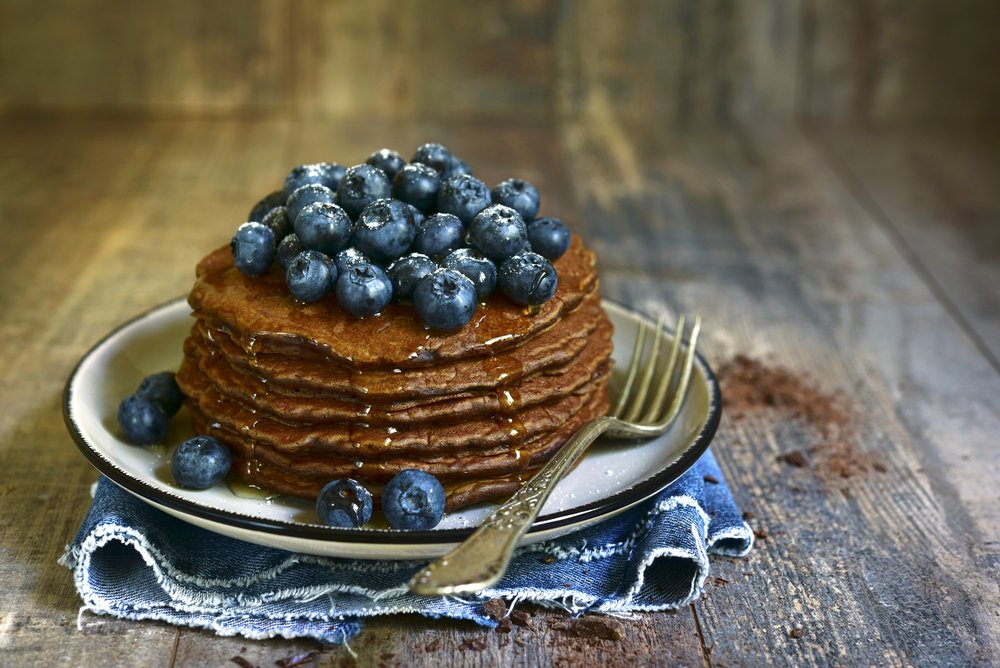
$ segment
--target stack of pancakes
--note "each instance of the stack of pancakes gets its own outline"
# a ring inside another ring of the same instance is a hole
[[[215,251],[201,261],[189,300],[196,321],[184,347],[185,357],[177,376],[198,433],[210,435],[231,446],[234,471],[245,483],[285,494],[313,498],[328,481],[349,476],[360,481],[378,498],[383,485],[402,469],[417,468],[435,475],[445,486],[448,510],[513,493],[578,427],[607,411],[606,387],[611,367],[611,325],[600,304],[593,254],[575,236],[568,252],[555,263],[560,282],[555,296],[532,313],[497,294],[478,306],[470,324],[452,333],[426,329],[410,305],[392,303],[376,316],[357,320],[340,307],[332,296],[308,305],[293,300],[277,267],[253,279],[235,269],[228,246]]]

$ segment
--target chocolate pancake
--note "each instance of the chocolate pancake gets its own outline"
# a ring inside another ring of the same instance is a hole
[[[274,265],[263,275],[250,278],[235,269],[228,246],[216,250],[198,264],[196,281],[188,299],[197,317],[204,315],[226,328],[243,342],[248,354],[273,353],[297,356],[311,352],[357,369],[378,366],[402,369],[436,364],[445,360],[498,353],[521,344],[552,324],[579,304],[597,281],[594,253],[585,248],[578,237],[574,237],[569,250],[554,264],[558,273],[558,288],[554,296],[533,313],[504,298],[492,298],[479,308],[469,324],[455,332],[442,333],[427,329],[415,316],[411,305],[392,303],[376,316],[359,319],[353,317],[340,307],[332,295],[313,303],[303,304],[293,299],[286,288],[280,267]]]
[[[516,382],[524,375],[570,361],[582,351],[599,322],[600,298],[595,285],[578,306],[534,337],[531,346],[521,346],[500,354],[484,355],[458,360],[451,364],[411,368],[405,373],[398,367],[376,367],[359,370],[313,354],[294,356],[248,351],[228,331],[199,320],[188,342],[190,348],[215,349],[232,365],[255,377],[264,377],[271,386],[270,391],[303,396],[319,393],[323,395],[352,396],[364,399],[366,403],[392,401],[441,395],[451,396],[464,391],[496,387],[498,383]]]
[[[259,416],[272,417],[284,422],[313,424],[321,422],[362,420],[369,425],[408,425],[431,422],[440,423],[462,421],[476,417],[509,411],[514,403],[524,408],[572,393],[590,381],[592,374],[606,361],[611,349],[610,326],[603,320],[592,334],[591,344],[580,350],[575,358],[564,364],[552,364],[514,382],[505,382],[503,391],[496,391],[495,386],[483,390],[466,390],[450,395],[398,402],[380,402],[368,397],[364,400],[313,391],[308,393],[288,392],[274,379],[266,380],[244,368],[238,369],[223,355],[215,354],[211,343],[192,334],[188,353],[178,373],[183,377],[199,373],[225,397],[257,412]],[[195,388],[197,379],[188,382]]]
[[[177,376],[198,433],[210,434],[229,445],[234,457],[234,471],[244,482],[283,493],[312,498],[331,479],[351,476],[366,485],[377,498],[384,484],[399,471],[414,467],[438,476],[447,491],[449,511],[482,500],[509,495],[583,424],[607,411],[606,388],[611,366],[611,324],[601,307],[593,254],[575,237],[567,253],[555,263],[559,279],[556,295],[532,313],[497,294],[478,306],[471,322],[456,332],[443,333],[424,328],[410,305],[392,303],[376,316],[356,320],[330,297],[308,304],[295,302],[276,267],[253,279],[235,270],[228,247],[213,252],[198,265],[197,278],[189,298],[196,322],[185,344],[185,357]]]

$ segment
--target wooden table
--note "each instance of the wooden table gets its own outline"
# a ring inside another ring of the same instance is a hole
[[[311,650],[315,665],[579,665],[582,656],[599,665],[828,665],[986,664],[1000,662],[1000,469],[1000,153],[978,138],[915,132],[885,134],[813,129],[668,133],[624,126],[600,114],[563,124],[472,121],[295,123],[283,121],[6,120],[0,128],[0,295],[4,349],[0,389],[0,647],[3,665],[226,665],[235,655],[261,666]],[[708,320],[703,352],[716,367],[740,354],[788,372],[851,406],[852,456],[872,464],[831,483],[813,466],[791,466],[782,454],[811,451],[820,435],[778,408],[725,418],[714,448],[735,495],[761,538],[747,560],[715,559],[705,597],[677,613],[642,614],[627,623],[623,641],[577,639],[561,614],[534,610],[531,626],[504,634],[458,623],[408,617],[370,621],[348,649],[322,648],[310,641],[249,641],[155,623],[133,623],[82,613],[68,572],[55,562],[86,512],[95,472],[76,450],[61,421],[59,396],[72,365],[98,338],[121,321],[187,291],[200,255],[226,241],[257,196],[274,188],[290,165],[319,159],[358,160],[383,144],[409,150],[432,137],[453,146],[488,183],[517,174],[541,188],[545,211],[562,214],[598,250],[604,294],[650,312],[701,312]]]

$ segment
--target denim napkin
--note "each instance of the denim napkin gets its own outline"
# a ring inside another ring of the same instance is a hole
[[[586,530],[520,549],[499,585],[470,598],[415,596],[404,585],[425,561],[369,561],[304,555],[250,544],[203,530],[148,506],[103,477],[98,482],[92,507],[60,563],[71,569],[86,610],[129,619],[152,619],[251,638],[312,637],[329,644],[343,643],[359,631],[363,617],[402,613],[470,620],[485,626],[497,625],[483,610],[482,602],[495,598],[559,607],[572,613],[595,612],[623,613],[681,607],[700,595],[709,570],[709,553],[741,557],[751,550],[753,538],[731,496],[713,455],[709,451],[681,478],[655,498]]]

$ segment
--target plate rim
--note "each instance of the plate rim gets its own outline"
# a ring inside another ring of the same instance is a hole
[[[374,544],[438,545],[461,542],[477,528],[469,527],[419,531],[405,531],[389,529],[347,529],[315,524],[260,518],[233,511],[204,506],[156,487],[132,475],[92,447],[72,416],[73,384],[85,363],[118,334],[141,321],[187,300],[182,296],[154,306],[116,326],[89,348],[73,367],[62,392],[62,410],[64,422],[77,447],[94,468],[124,490],[144,501],[150,501],[171,511],[230,527],[327,543]],[[696,351],[696,362],[705,376],[709,392],[707,420],[689,446],[671,463],[643,481],[599,500],[539,517],[527,531],[526,536],[553,531],[602,517],[611,517],[659,493],[691,468],[708,448],[720,424],[722,409],[721,391],[715,373],[700,353]],[[610,299],[602,298],[602,305],[608,305],[636,318],[653,323],[652,319],[640,311]]]

